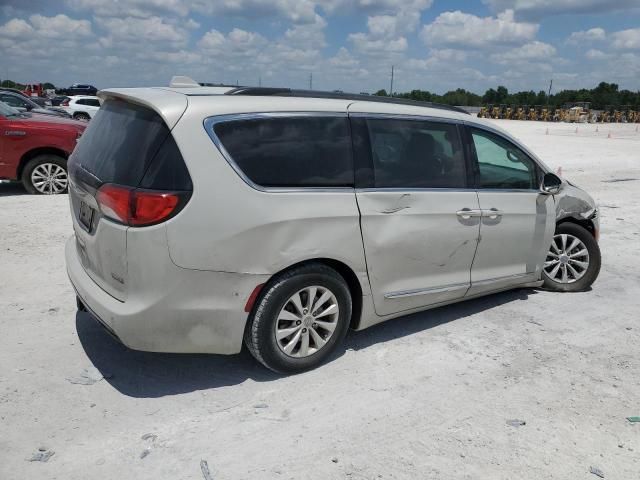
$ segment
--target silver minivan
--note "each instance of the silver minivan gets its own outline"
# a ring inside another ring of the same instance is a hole
[[[340,345],[349,328],[359,330],[396,317],[513,288],[538,287],[564,292],[588,290],[600,271],[598,211],[588,194],[551,172],[535,154],[505,132],[456,108],[384,98],[282,89],[205,87],[183,81],[168,88],[117,89],[100,91],[101,106],[69,160],[70,200],[74,231],[66,246],[67,269],[81,310],[87,310],[127,347],[144,351],[234,354],[245,344],[258,361],[277,372],[299,372],[319,365]]]

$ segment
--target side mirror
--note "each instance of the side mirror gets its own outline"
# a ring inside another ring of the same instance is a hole
[[[552,173],[546,173],[543,178],[541,186],[541,192],[547,194],[553,195],[557,194],[560,190],[562,185],[562,180],[556,175]]]

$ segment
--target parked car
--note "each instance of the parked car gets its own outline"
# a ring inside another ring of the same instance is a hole
[[[95,96],[98,92],[97,88],[91,85],[85,84],[74,84],[69,87],[63,91],[64,95],[71,96],[81,95],[88,96]]]
[[[541,287],[560,292],[585,290],[594,282],[600,270],[599,221],[595,203],[584,191],[553,174],[535,154],[508,133],[457,108],[378,97],[275,89],[197,87],[182,81],[182,88],[102,90],[102,104],[70,159],[70,199],[74,231],[66,246],[67,269],[81,310],[87,310],[128,347],[144,351],[236,354],[244,343],[257,360],[276,372],[299,372],[319,365],[340,345],[349,327],[360,330],[395,317],[514,288]]]
[[[70,98],[70,97],[62,95],[57,95],[51,99],[51,102],[52,106],[61,106],[59,105]]]
[[[46,115],[53,115],[57,116],[70,117],[68,113],[63,110],[53,107],[48,107],[44,108],[34,102],[28,97],[15,93],[7,91],[0,91],[0,101],[1,101],[14,108],[28,112]]]
[[[91,119],[100,108],[100,103],[98,97],[92,96],[73,96],[59,104],[61,109],[62,108],[75,119],[87,121]]]
[[[21,181],[28,192],[35,194],[57,194],[66,192],[68,183],[67,168],[67,160],[86,127],[86,123],[57,116],[37,114],[24,114],[0,101],[0,179]]]
[[[30,100],[34,103],[36,103],[39,107],[44,108],[52,106],[52,102],[48,98],[35,96],[33,97],[28,95],[24,92],[20,90],[13,88],[4,87],[0,87],[0,92],[10,92],[15,93]]]

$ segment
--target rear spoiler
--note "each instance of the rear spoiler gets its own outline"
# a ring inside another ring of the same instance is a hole
[[[151,109],[160,115],[168,127],[172,130],[188,107],[188,99],[185,95],[168,90],[164,88],[120,88],[101,90],[97,96],[103,101],[110,99],[119,99],[140,105]]]

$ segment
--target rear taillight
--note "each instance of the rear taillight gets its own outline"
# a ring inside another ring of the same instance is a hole
[[[186,201],[185,193],[138,189],[112,184],[104,184],[97,192],[96,199],[103,214],[107,217],[120,223],[136,227],[147,226],[163,222],[173,216]]]
[[[60,106],[65,106],[65,107],[69,106],[69,99],[67,99],[63,101],[60,104]]]

